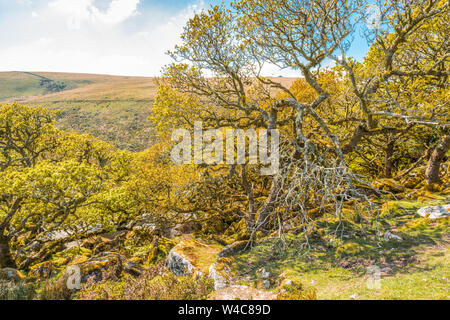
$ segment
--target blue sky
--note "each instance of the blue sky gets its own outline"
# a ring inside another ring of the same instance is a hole
[[[220,0],[39,0],[0,0],[0,71],[45,71],[95,73],[122,75],[151,76],[158,75],[163,65],[172,61],[165,53],[179,42],[179,36],[187,20],[202,9]],[[358,57],[362,57],[368,48],[358,39],[351,52]],[[267,70],[268,75],[298,76],[290,71],[280,71],[273,68]]]

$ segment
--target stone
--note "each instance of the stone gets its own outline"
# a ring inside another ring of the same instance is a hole
[[[116,253],[104,252],[78,265],[81,271],[81,282],[84,283],[91,281],[95,283],[105,280],[116,279],[120,277],[123,269],[123,263],[125,259],[124,257]]]
[[[448,205],[430,206],[424,207],[419,209],[417,212],[420,216],[427,218],[432,219],[444,218],[450,216],[450,204],[446,204]]]
[[[177,252],[177,246],[170,251],[166,262],[166,266],[168,267],[171,272],[178,276],[183,276],[192,274],[195,268],[192,263],[188,260],[181,254]]]
[[[281,287],[289,287],[294,286],[294,282],[290,279],[284,279],[281,283]]]
[[[229,266],[221,261],[221,259],[209,267],[209,278],[214,280],[214,286],[215,290],[220,290],[232,285],[233,283],[232,279],[231,278],[231,270]]]
[[[266,271],[265,268],[262,268],[260,269],[256,272],[258,277],[263,279],[267,279],[270,278],[270,272]]]
[[[393,271],[392,268],[388,267],[385,267],[380,270],[380,271],[382,274],[383,275],[388,275],[392,274]]]
[[[269,280],[264,280],[263,283],[263,288],[266,290],[270,289],[270,287],[271,285]]]
[[[83,243],[81,240],[74,240],[76,241],[72,241],[64,244],[65,249],[71,249],[75,247],[82,247]]]
[[[124,271],[125,271],[135,277],[137,277],[141,275],[143,273],[144,269],[144,268],[137,263],[136,263],[132,261],[126,261],[124,265]]]
[[[54,269],[52,262],[48,261],[37,264],[30,268],[30,272],[29,275],[41,279],[49,279],[53,274],[55,270]]]
[[[128,260],[123,256],[118,253],[112,252],[103,252],[91,258],[88,258],[83,256],[71,262],[64,273],[62,281],[66,282],[68,277],[74,273],[69,271],[75,266],[79,267],[80,277],[80,283],[85,284],[85,283],[92,284],[107,280],[114,280],[120,278],[124,271],[136,277],[142,274],[145,269],[136,263]]]
[[[26,278],[25,277],[20,271],[19,271],[13,268],[2,268],[4,269],[0,269],[0,280],[15,281],[20,281]]]
[[[403,239],[399,236],[392,233],[388,231],[384,233],[384,237],[385,241],[395,240],[398,241],[402,241]]]

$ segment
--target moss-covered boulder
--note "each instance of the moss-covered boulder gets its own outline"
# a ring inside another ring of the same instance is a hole
[[[105,252],[77,265],[80,267],[82,283],[87,283],[85,282],[91,281],[95,283],[104,280],[108,280],[115,279],[119,278],[122,272],[123,268],[123,263],[125,259],[120,255],[115,253],[111,253]]]
[[[79,267],[80,273],[80,283],[96,283],[108,280],[114,280],[120,278],[123,274],[125,272],[134,276],[139,276],[145,269],[138,264],[128,260],[123,256],[117,253],[111,252],[105,252],[90,258],[82,257],[78,260],[72,261],[64,274],[65,280],[69,275],[68,269],[69,270],[74,266]]]
[[[29,276],[40,279],[48,279],[53,275],[54,275],[56,271],[51,261],[47,261],[35,265],[30,268]]]
[[[405,187],[393,179],[378,179],[373,183],[373,187],[378,189],[381,190],[390,192],[395,193],[401,193],[405,191]]]

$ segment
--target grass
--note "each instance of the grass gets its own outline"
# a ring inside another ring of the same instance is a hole
[[[383,237],[377,238],[377,228],[367,228],[364,235],[357,224],[348,223],[342,238],[330,237],[328,232],[320,232],[335,228],[333,221],[319,221],[316,234],[310,239],[311,249],[300,247],[304,243],[302,235],[287,234],[284,241],[274,238],[268,239],[249,250],[235,257],[232,268],[236,276],[242,279],[240,283],[249,285],[257,279],[256,270],[263,267],[271,273],[275,279],[288,279],[301,282],[306,288],[313,287],[318,290],[318,299],[450,299],[450,274],[448,269],[450,253],[449,218],[434,220],[422,218],[415,213],[422,206],[448,203],[449,197],[442,195],[425,202],[404,200],[390,203],[395,208],[379,218],[379,232],[391,232],[402,237],[402,241],[385,241]],[[367,284],[369,277],[368,270],[369,266],[377,266],[381,272],[380,289],[370,289]]]

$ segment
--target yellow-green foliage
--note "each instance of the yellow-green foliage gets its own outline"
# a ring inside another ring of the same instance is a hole
[[[23,282],[18,283],[2,281],[0,279],[0,300],[31,300],[35,298],[36,292],[35,285],[27,283],[21,283]]]
[[[167,273],[167,270],[159,264],[151,268],[141,276],[135,279],[131,278],[124,278],[119,281],[109,281],[93,285],[78,292],[76,298],[80,299],[97,300],[95,299],[110,300],[122,299],[133,300],[197,300],[206,299],[213,290],[214,286],[213,281],[207,278],[196,278],[189,276],[176,276],[171,273]]]
[[[39,289],[37,289],[37,298],[40,300],[68,300],[72,298],[74,291],[68,289],[66,281],[64,281],[64,278],[58,278],[54,279],[51,279],[41,283]]]
[[[247,221],[246,223],[245,219],[241,219],[240,221],[234,223],[228,228],[224,234],[226,236],[226,240],[228,243],[232,243],[236,241],[247,240],[250,238],[250,234],[248,230]]]
[[[137,262],[143,264],[151,265],[161,260],[166,258],[171,249],[176,245],[176,241],[163,237],[159,237],[153,236],[148,239],[144,241],[141,240],[137,246],[135,237],[126,240],[125,244],[125,248],[127,252],[132,258],[132,260]]]
[[[356,255],[364,251],[365,250],[364,246],[354,242],[349,242],[344,244],[337,248],[336,253],[337,256],[340,257]]]
[[[280,288],[277,295],[276,300],[317,300],[317,290],[313,288],[309,289],[303,289],[301,284],[294,283],[291,285],[285,285]]]

